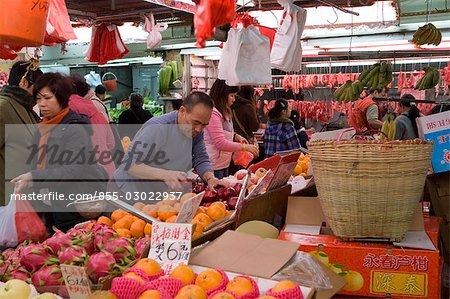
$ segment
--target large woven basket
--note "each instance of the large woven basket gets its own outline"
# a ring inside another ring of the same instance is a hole
[[[395,241],[402,241],[408,229],[423,192],[427,171],[430,167],[433,144],[420,140],[404,142],[397,141],[387,142],[353,140],[344,142],[326,141],[309,142],[308,147],[317,189],[325,216],[334,234],[346,240],[365,239],[373,239]]]

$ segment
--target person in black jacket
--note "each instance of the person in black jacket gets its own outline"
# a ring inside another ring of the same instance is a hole
[[[256,132],[259,128],[259,122],[256,110],[256,102],[254,96],[254,91],[253,87],[249,86],[241,86],[235,98],[235,101],[232,106],[233,122],[233,126],[236,133],[243,137],[247,139],[250,144],[254,144],[255,142],[254,136],[253,132]]]
[[[91,137],[93,131],[88,118],[69,109],[69,98],[72,93],[72,87],[67,77],[57,73],[48,73],[41,76],[34,86],[33,92],[44,119],[38,126],[35,136],[30,157],[23,157],[31,163],[31,171],[14,178],[11,182],[15,184],[15,193],[20,193],[24,190],[32,188],[35,193],[62,194],[64,200],[50,201],[50,205],[46,206],[43,204],[37,209],[46,207],[37,212],[44,211],[47,229],[54,226],[61,230],[65,230],[72,227],[76,224],[87,220],[76,212],[69,212],[67,205],[72,201],[79,199],[79,195],[93,194],[97,191],[101,192],[106,190],[107,174],[94,158]]]
[[[143,105],[144,103],[143,98],[140,94],[136,93],[132,93],[130,96],[130,109],[124,111],[119,117],[119,132],[122,137],[127,136],[132,139],[140,128],[142,126],[135,126],[137,125],[142,125],[154,116],[148,111],[143,109]],[[133,124],[134,126],[129,126]]]
[[[300,143],[301,147],[307,149],[307,143],[309,140],[309,138],[303,125],[303,123],[300,118],[298,111],[294,110],[291,111],[290,119],[294,124],[294,126],[297,132],[297,136]]]

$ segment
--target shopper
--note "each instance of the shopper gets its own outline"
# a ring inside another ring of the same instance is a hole
[[[20,133],[10,134],[11,127],[5,127],[8,125],[30,125],[37,124],[39,120],[39,116],[33,111],[36,101],[32,94],[34,82],[42,75],[42,72],[33,61],[29,62],[19,61],[14,64],[10,71],[8,82],[9,85],[3,87],[0,92],[0,206],[4,205],[6,200],[13,191],[14,187],[9,180],[18,175],[27,171],[26,166],[19,163],[6,171],[5,159],[12,161],[21,161],[30,154],[30,148],[33,138],[33,132],[29,130],[24,126]],[[5,157],[7,151],[9,157]]]
[[[142,124],[146,123],[150,119],[154,116],[151,113],[143,108],[144,101],[142,96],[137,93],[132,93],[129,98],[130,102],[130,108],[121,113],[119,117],[119,131],[121,136],[127,136],[132,139],[140,128]]]
[[[387,94],[387,88],[381,88],[377,89],[371,88],[368,92],[368,96],[362,100],[358,100],[355,104],[354,108],[351,115],[349,119],[349,124],[357,130],[362,131],[369,130],[373,132],[377,132],[381,128],[383,123],[380,119],[379,111],[378,107],[373,98],[386,98]]]
[[[93,126],[92,144],[94,149],[96,150],[96,157],[104,168],[108,174],[109,178],[112,178],[115,170],[114,157],[116,142],[114,135],[107,119],[102,112],[96,108],[93,101],[84,97],[89,93],[90,87],[81,77],[75,75],[70,77],[70,79],[73,85],[74,94],[70,95],[69,106],[70,109],[77,113],[87,116],[90,122]]]
[[[431,115],[443,112],[448,111],[450,110],[450,84],[448,87],[447,85],[447,90],[446,92],[441,99],[436,99],[441,103],[433,107],[430,113]]]
[[[273,156],[277,152],[296,149],[300,148],[300,143],[298,139],[294,124],[289,118],[291,114],[291,108],[288,102],[284,99],[277,99],[274,106],[268,113],[269,120],[267,124],[264,136],[265,153],[267,157]]]
[[[416,117],[420,117],[420,113],[419,109],[414,105],[415,97],[410,94],[404,94],[401,99],[400,103],[399,108],[400,115],[395,119],[395,140],[412,140],[418,138],[418,129],[416,121]]]
[[[211,98],[202,92],[194,92],[186,97],[180,109],[158,117],[154,117],[145,123],[134,139],[120,167],[116,170],[111,189],[117,191],[117,188],[125,194],[134,194],[135,192],[146,191],[156,192],[155,185],[148,182],[163,182],[166,190],[179,191],[183,189],[182,182],[186,180],[186,173],[193,167],[201,178],[212,188],[218,185],[219,181],[215,178],[212,167],[205,149],[203,138],[203,130],[210,121],[213,105]],[[164,161],[157,161],[156,155],[163,156]]]
[[[255,158],[259,155],[259,151],[258,146],[249,143],[245,138],[234,132],[231,107],[233,105],[238,88],[228,86],[224,80],[217,79],[210,90],[210,95],[214,103],[214,107],[210,121],[206,128],[204,138],[207,151],[213,166],[215,176],[220,179],[227,176],[233,153],[241,151],[246,151],[252,153]]]
[[[35,149],[30,157],[24,156],[23,159],[32,158],[31,171],[14,178],[11,182],[16,184],[16,193],[31,188],[37,193],[46,192],[56,192],[64,195],[67,200],[72,195],[81,194],[93,194],[97,191],[105,191],[107,175],[104,169],[96,163],[91,163],[92,161],[85,161],[92,151],[91,137],[92,131],[88,118],[78,114],[69,108],[69,99],[71,95],[72,88],[70,80],[66,77],[57,73],[48,73],[41,76],[34,86],[33,93],[44,119],[38,126],[33,145]],[[51,201],[47,211],[54,211],[45,215],[47,228],[54,226],[59,229],[64,230],[71,228],[76,224],[85,220],[78,212],[64,212],[67,208],[68,201]]]
[[[303,124],[303,123],[300,118],[298,111],[294,110],[292,110],[289,118],[293,123],[297,133],[297,137],[300,143],[301,147],[307,149],[307,142],[309,141],[309,137]]]
[[[233,126],[236,133],[245,138],[249,143],[254,144],[256,143],[253,132],[256,132],[259,128],[259,122],[256,110],[256,104],[254,96],[254,88],[250,86],[241,86],[235,98],[235,101],[231,107],[233,116]]]
[[[90,88],[89,88],[87,92],[84,96],[82,94],[81,96],[87,99],[92,101],[95,106],[103,115],[107,120],[109,122],[111,122],[111,118],[109,115],[108,109],[104,103],[103,104],[103,100],[105,96],[105,94],[103,94],[97,92],[102,92],[102,89],[107,90],[101,85],[100,85],[96,87],[95,91]],[[89,87],[87,83],[85,84]],[[82,78],[79,79],[82,80]]]

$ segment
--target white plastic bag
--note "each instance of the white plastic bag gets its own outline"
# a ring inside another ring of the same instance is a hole
[[[278,1],[284,8],[283,18],[275,36],[271,54],[271,66],[280,70],[288,72],[301,70],[301,58],[302,54],[301,37],[306,23],[307,11],[300,7],[295,5],[290,1],[284,1],[280,0]]]
[[[16,203],[14,200],[10,200],[10,202],[5,206],[0,207],[0,247],[15,247],[18,243],[18,239],[15,221],[16,207]]]
[[[227,85],[231,86],[271,84],[270,51],[270,39],[261,34],[255,26],[251,25],[246,28],[239,26],[236,28],[231,28],[228,34],[228,38],[223,50],[219,66],[219,79],[225,80]]]
[[[168,25],[164,23],[165,24],[155,24],[154,17],[152,13],[150,13],[149,16],[145,16],[145,31],[149,33],[148,37],[147,38],[147,49],[151,49],[157,46],[161,43],[162,39],[162,36],[160,32],[165,31],[168,27]]]

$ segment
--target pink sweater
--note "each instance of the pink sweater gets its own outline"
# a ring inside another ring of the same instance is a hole
[[[214,170],[220,170],[229,167],[233,152],[239,152],[241,149],[241,144],[233,141],[234,132],[233,125],[231,120],[225,120],[220,112],[214,107],[209,124],[204,133],[204,139],[207,152]]]

